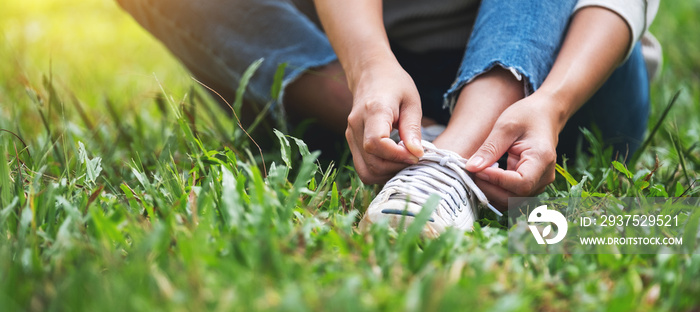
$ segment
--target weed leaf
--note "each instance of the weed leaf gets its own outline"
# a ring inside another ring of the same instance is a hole
[[[86,182],[93,186],[94,186],[98,177],[102,170],[101,163],[101,157],[95,157],[91,160],[88,156],[84,145],[82,142],[78,142],[79,147],[78,152],[78,156],[81,162],[85,165],[86,169]]]
[[[696,249],[698,242],[698,230],[700,226],[700,210],[696,210],[693,214],[691,214],[684,228],[683,241],[685,246],[688,253],[693,253]]]
[[[558,164],[556,164],[555,167],[556,171],[565,178],[568,183],[572,186],[574,186],[578,184],[578,183],[568,171]]]
[[[282,159],[286,166],[291,169],[292,168],[291,159],[290,154],[291,156],[291,147],[289,142],[286,137],[283,133],[276,129],[273,129],[274,133],[277,137],[279,140],[281,148],[280,152],[281,154]]]
[[[625,166],[625,165],[617,161],[613,161],[612,163],[613,167],[621,173],[623,173],[627,178],[631,179],[633,176],[633,175]]]
[[[272,86],[271,87],[271,99],[274,101],[278,100],[279,97],[282,89],[282,86],[284,75],[285,70],[287,66],[287,63],[283,63],[278,66],[278,67],[275,73]]]

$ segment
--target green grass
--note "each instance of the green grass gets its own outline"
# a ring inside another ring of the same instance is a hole
[[[700,255],[509,255],[506,229],[489,217],[468,234],[447,233],[436,240],[421,242],[415,230],[396,235],[380,227],[363,236],[355,230],[357,219],[377,190],[362,185],[347,164],[319,165],[316,153],[306,153],[303,143],[280,134],[278,149],[265,151],[266,171],[254,145],[169,54],[109,0],[32,1],[0,3],[0,202],[0,305],[3,311],[86,310],[362,310],[366,309],[409,310],[465,309],[514,310],[694,310],[700,308]],[[580,196],[584,192],[623,196],[697,196],[700,158],[700,83],[699,28],[695,27],[700,5],[697,1],[664,1],[653,29],[665,48],[665,68],[652,87],[653,110],[650,127],[654,125],[677,90],[681,90],[676,103],[636,164],[613,164],[605,151],[593,144],[592,156],[567,165],[546,193],[552,196]],[[646,186],[638,181],[653,171]]]

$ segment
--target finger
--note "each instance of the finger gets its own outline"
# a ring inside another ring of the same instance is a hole
[[[468,161],[466,165],[466,170],[473,172],[478,172],[489,166],[498,160],[510,147],[517,139],[518,133],[514,127],[505,127],[496,125],[484,142]]]
[[[363,125],[364,135],[362,139],[366,141],[368,140],[377,141],[383,138],[388,138],[392,129],[392,125],[394,121],[394,117],[390,111],[373,111],[375,112],[370,112],[365,115],[364,123]]]
[[[414,164],[418,162],[418,158],[414,155],[404,146],[399,145],[389,138],[392,127],[392,119],[390,115],[382,113],[377,113],[368,117],[364,125],[364,135],[362,145],[361,145],[365,152],[386,160],[410,164]]]
[[[490,204],[500,211],[505,211],[508,207],[508,198],[513,197],[518,197],[517,195],[496,185],[490,183],[477,178],[475,182],[482,192],[486,195],[489,200]]]
[[[368,185],[386,182],[395,175],[395,173],[406,167],[407,165],[403,163],[388,162],[370,154],[365,153],[359,148],[357,144],[352,144],[353,137],[349,130],[347,136],[350,149],[353,156],[353,161],[355,169],[363,183]]]
[[[422,112],[419,97],[415,103],[416,99],[405,99],[400,111],[398,128],[400,137],[406,147],[410,153],[417,157],[423,156],[423,148],[421,142],[421,124]]]
[[[522,158],[518,155],[514,154],[509,154],[507,158],[506,167],[507,170],[516,170],[517,166],[521,159]]]
[[[487,168],[476,174],[478,178],[500,187],[521,196],[528,196],[532,194],[537,190],[542,187],[541,182],[545,172],[546,166],[539,162],[532,159],[525,159],[518,165],[517,170],[505,170],[498,168]]]
[[[387,180],[392,177],[395,173],[409,165],[403,162],[398,162],[387,160],[381,158],[366,152],[361,146],[362,142],[357,142],[353,132],[349,128],[346,135],[356,168],[363,181],[371,181],[367,184],[379,183]]]
[[[365,185],[380,184],[384,183],[395,176],[395,174],[406,166],[404,163],[402,166],[396,166],[395,168],[391,168],[392,172],[377,173],[373,172],[364,160],[357,160],[353,159],[356,171],[361,180]]]
[[[362,159],[353,159],[354,167],[361,181],[366,185],[379,184],[384,183],[390,179],[395,175],[389,174],[378,175],[370,173],[365,163]]]

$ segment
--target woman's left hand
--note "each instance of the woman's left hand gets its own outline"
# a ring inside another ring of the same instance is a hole
[[[537,92],[510,106],[500,115],[488,137],[477,151],[468,161],[466,169],[471,172],[475,172],[476,183],[498,209],[505,210],[508,204],[507,197],[529,197],[543,192],[545,187],[555,179],[556,148],[558,139],[558,134],[563,126],[562,117],[556,109],[558,103],[555,98],[547,94]],[[506,169],[491,167],[504,153],[508,153]]]
[[[556,147],[559,133],[568,119],[590,98],[607,79],[613,71],[624,59],[632,40],[630,29],[624,19],[614,12],[602,7],[592,6],[578,10],[573,16],[564,42],[550,73],[537,91],[530,96],[515,103],[504,111],[498,119],[488,137],[478,150],[470,159],[466,169],[476,173],[476,182],[496,207],[507,208],[507,198],[514,196],[525,197],[532,196],[543,191],[545,186],[553,181],[555,176]],[[508,160],[506,169],[488,168],[507,151]]]

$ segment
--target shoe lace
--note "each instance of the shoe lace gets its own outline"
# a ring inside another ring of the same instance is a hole
[[[438,191],[449,196],[442,196],[441,205],[447,212],[454,216],[465,207],[469,207],[469,200],[475,196],[484,205],[501,217],[503,214],[490,204],[484,193],[480,190],[465,169],[467,160],[455,153],[447,150],[439,149],[427,141],[423,141],[424,154],[416,165],[410,166],[400,172],[387,182],[384,189],[392,189],[396,191],[389,197],[407,200],[420,205],[426,202],[431,193]]]

